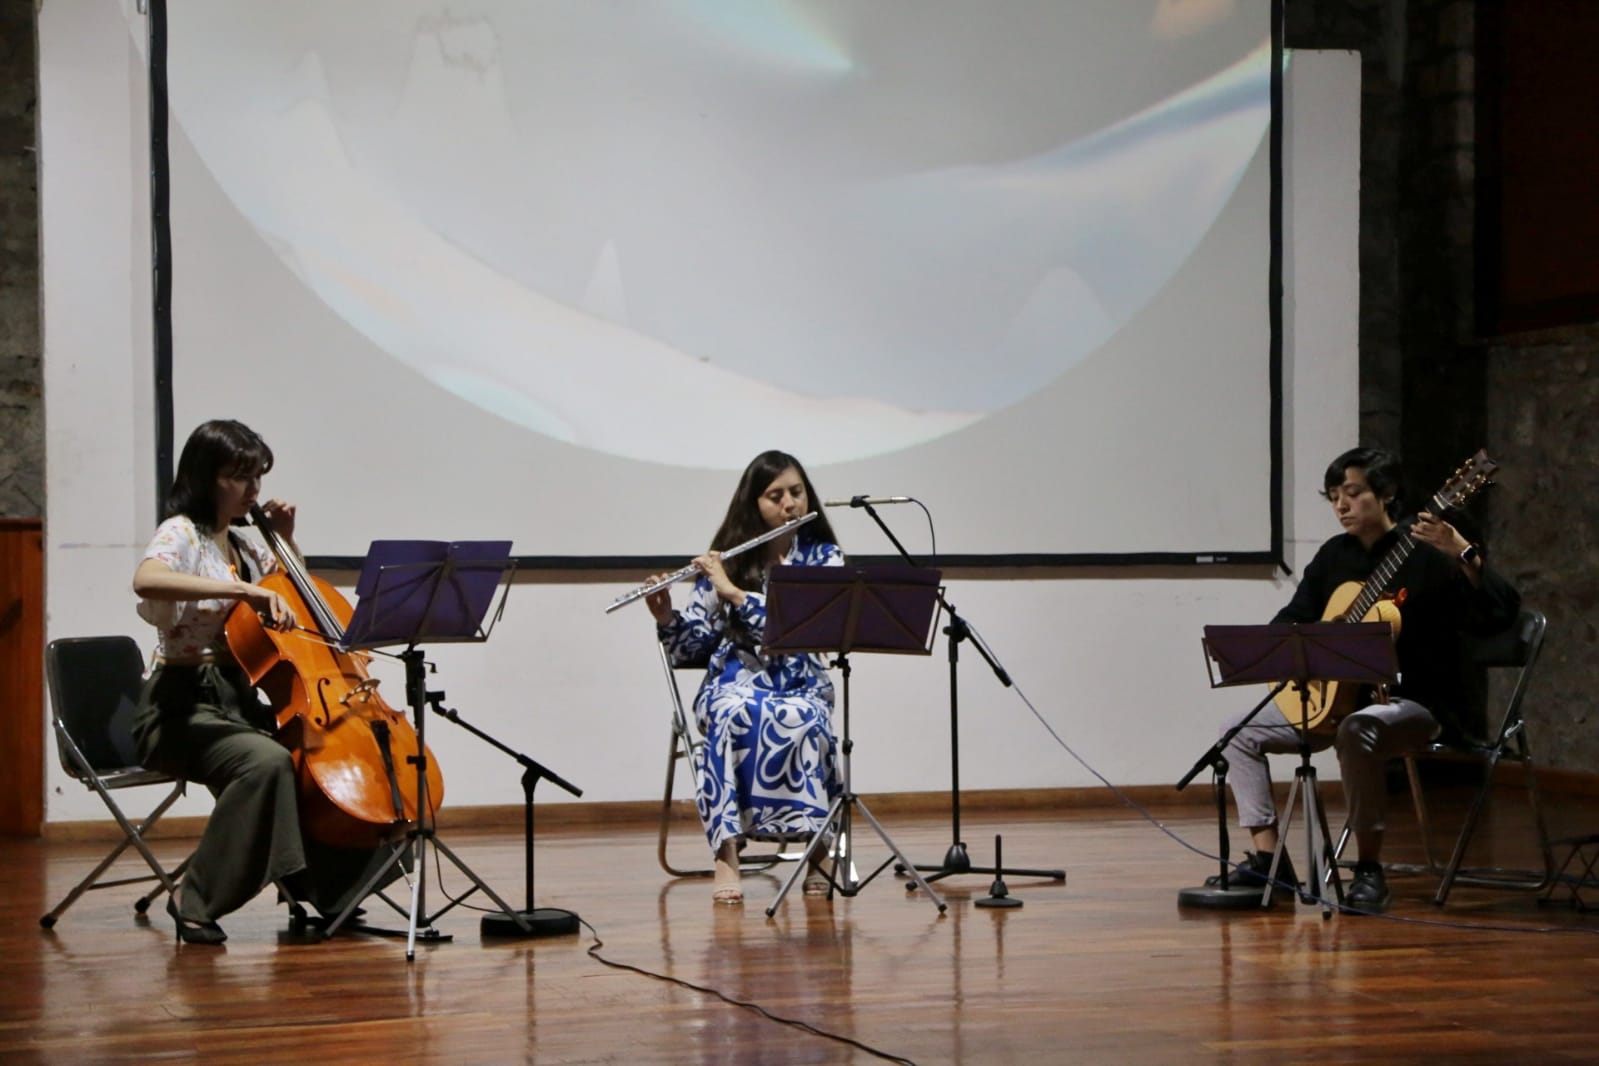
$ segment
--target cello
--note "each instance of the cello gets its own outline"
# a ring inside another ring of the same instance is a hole
[[[430,751],[420,750],[413,724],[386,704],[366,668],[367,656],[341,650],[339,644],[353,612],[349,602],[330,584],[310,574],[294,550],[276,533],[259,505],[251,505],[250,514],[282,568],[256,583],[279,594],[293,610],[297,625],[286,631],[271,630],[250,605],[242,601],[233,608],[224,626],[229,649],[251,682],[268,695],[280,739],[292,752],[296,769],[301,826],[315,841],[350,848],[373,848],[416,821],[421,807],[416,760],[424,757],[427,815],[432,816],[443,796],[443,776]]]

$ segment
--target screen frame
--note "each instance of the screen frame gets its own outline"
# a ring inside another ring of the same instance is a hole
[[[1270,0],[1270,116],[1268,129],[1269,229],[1267,288],[1269,427],[1269,548],[1264,551],[1025,553],[962,553],[913,562],[971,570],[1109,567],[1134,568],[1284,565],[1283,229],[1284,0]],[[173,384],[172,257],[167,18],[167,0],[149,0],[146,19],[148,67],[153,368],[156,513],[163,513],[175,466],[175,408]],[[679,565],[681,555],[514,555],[517,570],[527,573],[566,571],[639,571]],[[317,570],[360,570],[363,556],[309,555],[306,564]],[[867,565],[901,561],[892,555],[852,556],[852,563]]]

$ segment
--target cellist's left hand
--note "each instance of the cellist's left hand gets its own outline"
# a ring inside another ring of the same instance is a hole
[[[297,506],[278,499],[270,499],[261,507],[274,531],[290,543],[294,543],[294,536]]]

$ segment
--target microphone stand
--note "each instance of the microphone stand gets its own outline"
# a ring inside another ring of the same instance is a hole
[[[1009,675],[981,639],[968,625],[940,589],[937,595],[938,602],[948,614],[950,622],[942,631],[948,636],[949,692],[951,751],[951,796],[952,842],[941,864],[935,865],[916,864],[916,871],[933,871],[923,880],[931,882],[956,874],[1000,875],[999,867],[973,866],[966,845],[961,839],[961,798],[959,768],[959,726],[958,701],[959,645],[968,639],[1004,687],[1013,687]],[[850,500],[850,506],[859,506],[871,517],[908,565],[920,566],[864,496]],[[1012,867],[1005,870],[1012,875],[1066,881],[1066,872],[1061,869],[1029,869]],[[896,873],[908,872],[902,865],[896,864]],[[914,882],[906,886],[908,890],[916,888]]]
[[[1212,744],[1175,786],[1176,791],[1182,791],[1207,767],[1212,770],[1214,799],[1216,807],[1219,847],[1219,877],[1214,885],[1201,885],[1179,890],[1178,905],[1210,909],[1241,909],[1263,906],[1261,892],[1255,886],[1233,885],[1232,880],[1232,864],[1229,859],[1230,842],[1227,824],[1226,781],[1229,764],[1224,752],[1236,736],[1287,687],[1289,681],[1280,681],[1244,717]],[[1273,886],[1267,885],[1265,899],[1269,902]]]
[[[502,912],[485,913],[480,920],[480,935],[488,937],[541,937],[574,934],[578,932],[580,919],[576,913],[568,910],[534,906],[534,815],[533,790],[540,779],[547,779],[573,796],[580,797],[583,791],[530,757],[511,748],[463,719],[455,709],[444,706],[445,692],[428,690],[425,697],[433,711],[511,758],[525,769],[521,780],[524,796],[525,865],[525,908],[514,913]]]

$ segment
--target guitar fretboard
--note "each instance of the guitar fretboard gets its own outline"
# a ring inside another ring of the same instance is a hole
[[[1416,543],[1408,532],[1404,532],[1378,565],[1364,584],[1360,593],[1339,620],[1346,622],[1357,622],[1364,618],[1384,592],[1399,569],[1410,556]],[[1440,514],[1448,504],[1436,494],[1429,502],[1431,513]]]

